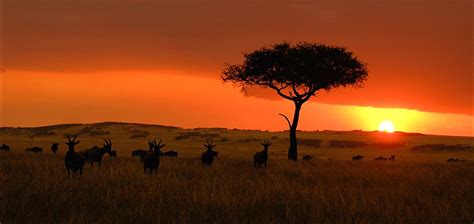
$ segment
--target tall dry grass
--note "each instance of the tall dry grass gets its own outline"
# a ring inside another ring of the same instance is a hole
[[[106,159],[101,168],[86,166],[83,177],[67,178],[62,155],[54,156],[50,154],[34,155],[23,153],[0,153],[0,223],[88,223],[93,222],[116,223],[262,223],[313,223],[318,222],[341,223],[357,222],[390,223],[471,223],[474,219],[474,164],[470,162],[454,164],[427,162],[419,162],[331,161],[323,160],[291,162],[284,159],[270,159],[268,169],[254,170],[250,160],[219,157],[211,168],[203,168],[197,158],[163,158],[157,175],[145,175],[138,161],[131,158]]]

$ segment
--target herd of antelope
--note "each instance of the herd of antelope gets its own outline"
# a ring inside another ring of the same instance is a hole
[[[104,143],[102,147],[97,146],[77,152],[75,150],[75,146],[80,143],[76,136],[69,136],[68,134],[66,144],[68,148],[65,156],[64,161],[68,176],[75,176],[78,171],[80,175],[82,175],[85,163],[90,163],[92,168],[95,162],[100,167],[104,155],[107,154],[111,157],[116,157],[118,153],[114,150],[112,150],[112,142],[109,138],[104,138]],[[166,156],[169,157],[177,157],[179,152],[173,151],[162,152],[161,149],[165,146],[160,139],[157,144],[156,139],[152,141],[148,141],[149,150],[145,150],[139,149],[132,151],[132,157],[139,157],[145,173],[156,173],[160,164],[160,157]],[[204,145],[206,149],[201,156],[201,162],[203,166],[211,166],[215,158],[219,152],[212,150],[217,146],[208,140]],[[254,154],[254,168],[260,168],[263,164],[266,169],[268,157],[268,149],[271,144],[267,139],[262,144],[264,149]],[[41,147],[26,148],[27,152],[39,153],[43,151]],[[51,146],[51,150],[55,155],[59,148],[59,142],[54,142]],[[0,151],[10,151],[10,146],[3,144],[0,147]]]
[[[90,163],[93,168],[95,162],[100,168],[102,159],[105,154],[107,154],[111,157],[116,157],[118,153],[114,150],[112,150],[112,142],[109,138],[104,138],[104,143],[102,147],[97,146],[77,152],[75,150],[75,146],[80,143],[80,141],[76,141],[77,135],[75,136],[66,136],[68,149],[64,160],[67,172],[69,177],[71,171],[73,176],[79,171],[79,174],[82,175],[85,162],[86,163]],[[174,151],[170,151],[162,152],[161,149],[165,146],[160,139],[158,143],[154,140],[152,141],[148,141],[148,150],[139,149],[132,151],[132,157],[139,157],[145,173],[156,173],[160,164],[160,157],[178,157],[178,152]],[[268,149],[272,144],[267,140],[260,144],[263,146],[263,150],[253,154],[254,168],[267,167],[268,155]],[[211,166],[218,153],[212,149],[217,146],[208,140],[203,146],[207,149],[201,155],[201,162],[203,166]],[[388,158],[382,157],[375,158],[376,161],[395,161],[396,155],[392,155]],[[51,151],[55,154],[59,150],[60,142],[54,142],[51,146]],[[43,149],[39,147],[26,148],[27,152],[39,153],[43,151]],[[10,146],[3,144],[0,147],[0,151],[10,151]],[[466,160],[449,158],[446,162],[463,162]],[[351,158],[355,161],[361,160],[365,157],[361,155],[357,155]],[[302,160],[311,160],[313,156],[305,155]]]

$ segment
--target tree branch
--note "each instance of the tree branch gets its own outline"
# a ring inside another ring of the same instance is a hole
[[[279,113],[278,115],[279,115],[285,118],[288,124],[290,129],[291,129],[291,123],[287,116],[283,114]]]
[[[282,93],[281,90],[286,88],[289,85],[284,86],[286,87],[279,88],[274,85],[270,83],[269,83],[266,85],[275,90],[276,90],[279,95],[286,99],[294,101],[295,100],[291,97]]]

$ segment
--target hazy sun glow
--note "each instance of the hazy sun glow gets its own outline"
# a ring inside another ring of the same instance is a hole
[[[392,122],[388,120],[384,120],[386,121],[381,122],[379,126],[379,131],[384,132],[393,133],[395,130],[394,126]]]

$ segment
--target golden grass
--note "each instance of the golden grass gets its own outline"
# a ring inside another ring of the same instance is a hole
[[[105,157],[102,168],[92,168],[87,163],[83,177],[67,178],[63,160],[65,148],[63,144],[59,155],[52,155],[47,146],[57,136],[39,137],[32,140],[18,135],[1,134],[1,139],[12,146],[12,153],[0,152],[0,223],[85,223],[94,222],[117,223],[270,223],[309,223],[322,222],[335,223],[364,222],[387,223],[471,223],[474,219],[474,163],[470,161],[450,164],[444,160],[451,156],[472,160],[472,152],[440,153],[417,153],[404,149],[393,150],[355,149],[315,149],[301,147],[302,154],[316,155],[316,160],[292,162],[285,159],[286,144],[285,133],[242,131],[218,131],[232,141],[224,143],[217,142],[219,155],[212,167],[206,168],[201,166],[198,156],[204,150],[201,138],[175,141],[176,133],[184,130],[149,129],[151,137],[162,137],[169,150],[180,150],[180,158],[163,158],[157,175],[145,175],[137,158],[130,158],[130,151],[139,147],[146,148],[146,140],[129,140],[119,127],[104,128],[112,131],[111,138],[120,155],[115,160]],[[276,135],[280,137],[270,149],[268,169],[254,170],[250,159],[252,154],[261,148],[258,142],[242,143],[236,139],[254,138],[269,138]],[[414,144],[430,142],[469,142],[473,139],[426,136],[404,141]],[[402,157],[394,162],[373,162],[374,156],[385,155],[395,152]],[[100,142],[100,138],[82,135],[78,150]],[[23,146],[45,146],[43,154],[29,154],[22,151]],[[355,153],[364,154],[369,160],[354,162],[349,159]],[[356,136],[325,136],[329,139],[361,139]],[[325,138],[303,132],[303,137]],[[72,131],[67,129],[58,131],[57,135]],[[369,141],[367,136],[363,136],[364,141]]]
[[[28,155],[24,153],[11,153],[0,156],[1,184],[1,221],[5,223],[94,222],[232,222],[245,223],[290,222],[294,223],[311,222],[370,222],[425,223],[429,222],[452,223],[468,223],[474,219],[474,165],[470,163],[456,164],[388,162],[316,161],[296,163],[284,160],[270,161],[268,170],[253,170],[251,162],[238,159],[220,159],[210,168],[203,168],[197,159],[164,158],[157,175],[145,175],[137,160],[129,158],[107,159],[101,168],[87,166],[84,176],[77,178],[67,178],[62,157],[49,155]]]

